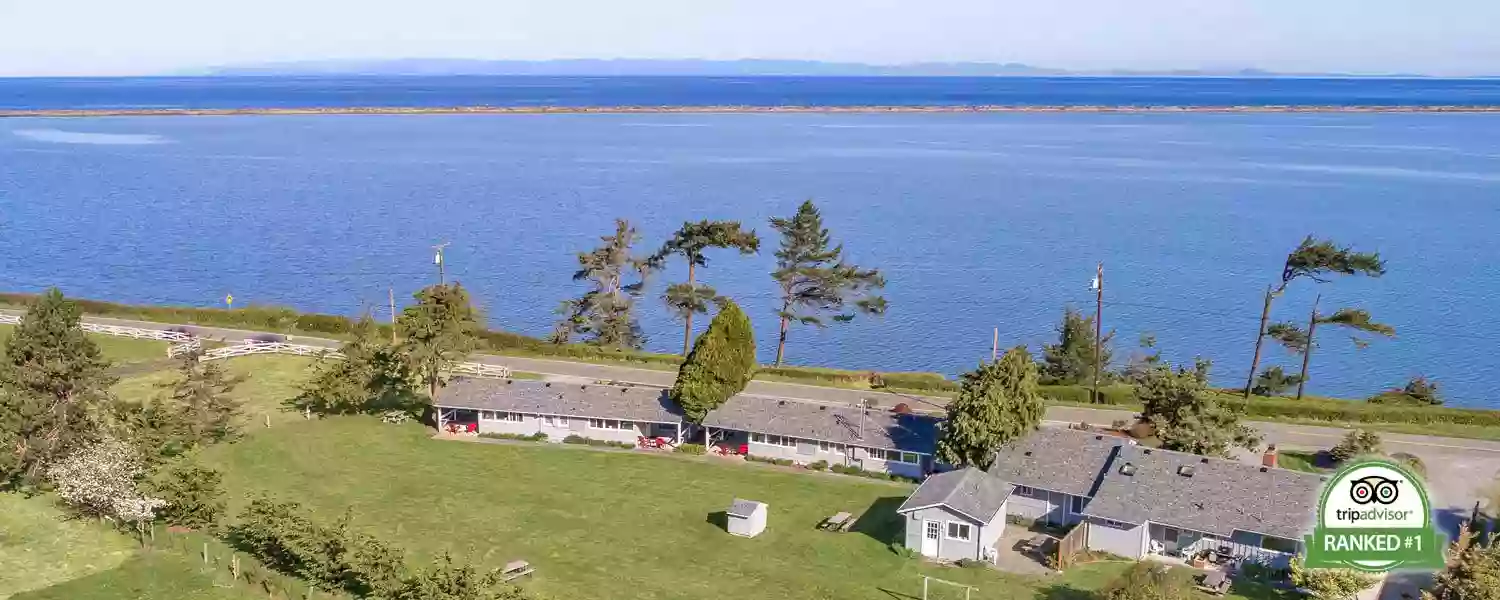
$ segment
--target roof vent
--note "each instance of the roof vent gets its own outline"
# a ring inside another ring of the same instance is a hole
[[[820,411],[826,411],[827,406],[820,405],[819,408]]]
[[[1097,440],[1102,440],[1104,436],[1100,435],[1096,435],[1095,438]]]
[[[544,382],[544,387],[546,387],[550,388],[551,386],[551,382],[546,382],[545,384]]]
[[[580,390],[587,390],[587,385],[580,385]]]
[[[784,406],[786,403],[786,401],[784,400],[779,400],[778,403],[779,406]]]
[[[1206,457],[1200,459],[1202,464],[1207,464],[1209,463],[1209,459]]]
[[[1268,472],[1269,468],[1264,466],[1263,466],[1259,468],[1259,472],[1265,473],[1263,472]]]
[[[1143,454],[1149,455],[1152,454],[1152,449],[1148,448],[1144,448],[1146,449],[1143,449]]]
[[[1190,465],[1182,465],[1177,469],[1177,473],[1182,476],[1187,477],[1192,477],[1195,472],[1194,467]]]
[[[506,379],[506,384],[509,385],[514,383],[514,380],[510,379]]]
[[[1133,464],[1127,462],[1120,467],[1119,471],[1122,475],[1131,476],[1135,475],[1136,469]]]
[[[1033,452],[1031,451],[1025,451],[1024,454],[1025,456],[1029,456],[1028,457],[1033,455]]]

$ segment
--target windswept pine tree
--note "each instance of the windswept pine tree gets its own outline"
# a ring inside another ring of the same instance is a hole
[[[777,313],[780,320],[780,329],[775,364],[779,367],[783,362],[789,326],[793,323],[823,327],[827,325],[823,317],[830,315],[834,323],[850,322],[858,314],[883,315],[887,309],[886,299],[874,293],[885,286],[886,280],[878,269],[864,269],[845,262],[842,245],[832,245],[829,231],[824,228],[819,211],[810,200],[802,204],[795,215],[789,218],[772,218],[769,223],[782,237],[780,249],[776,252],[777,268],[771,275],[780,287],[781,305]]]
[[[937,458],[945,463],[987,469],[994,460],[995,451],[1008,442],[1024,437],[1039,427],[1045,408],[1038,389],[1037,365],[1023,345],[1008,350],[997,362],[984,363],[976,370],[962,375],[958,395],[948,406],[947,419],[941,426],[937,447]]]
[[[641,348],[646,340],[634,314],[634,303],[644,288],[646,278],[654,268],[650,257],[637,257],[632,254],[633,245],[640,239],[634,226],[624,219],[615,219],[615,234],[601,237],[602,244],[598,248],[577,254],[579,268],[573,275],[573,281],[589,282],[589,290],[580,298],[563,301],[556,311],[561,317],[549,338],[552,343],[565,344],[580,336],[585,342],[601,346],[624,348]],[[625,283],[629,276],[636,278],[632,283]]]
[[[1273,301],[1284,293],[1291,283],[1300,279],[1309,279],[1319,283],[1326,283],[1334,276],[1364,275],[1371,277],[1382,277],[1387,267],[1378,252],[1358,252],[1347,246],[1339,246],[1331,240],[1319,240],[1309,235],[1287,256],[1279,283],[1268,286],[1263,299],[1263,307],[1251,365],[1243,395],[1248,398],[1258,373],[1264,339],[1269,334],[1268,325]]]
[[[1102,343],[1096,342],[1094,319],[1069,306],[1065,308],[1063,318],[1057,327],[1058,343],[1043,348],[1043,378],[1046,383],[1072,385],[1088,382],[1093,379],[1095,362],[1095,345],[1099,345],[1099,361],[1101,368],[1107,370],[1112,358],[1111,342],[1114,336],[1113,330],[1104,336]]]
[[[706,313],[709,305],[718,294],[711,286],[697,284],[696,279],[696,268],[707,266],[706,250],[713,248],[738,250],[741,255],[750,255],[758,252],[760,241],[754,230],[744,230],[738,221],[713,221],[703,220],[698,222],[686,222],[650,259],[653,265],[659,266],[668,258],[675,255],[680,256],[686,261],[688,269],[686,282],[670,285],[664,293],[663,300],[674,315],[684,321],[683,354],[688,354],[692,343],[692,326],[695,315]]]
[[[748,316],[731,300],[721,297],[719,311],[706,330],[695,342],[679,371],[669,397],[680,406],[689,421],[700,424],[707,414],[744,389],[754,375],[756,365],[754,336]]]
[[[1283,345],[1287,350],[1302,357],[1301,374],[1295,377],[1298,399],[1302,398],[1307,379],[1312,349],[1317,347],[1315,337],[1320,326],[1337,327],[1350,331],[1350,339],[1356,348],[1362,349],[1368,346],[1369,340],[1358,334],[1371,334],[1389,338],[1395,336],[1395,330],[1391,326],[1373,321],[1369,312],[1363,309],[1341,308],[1330,314],[1324,315],[1317,312],[1316,302],[1306,330],[1290,322],[1281,322],[1270,325],[1266,330],[1267,335]]]

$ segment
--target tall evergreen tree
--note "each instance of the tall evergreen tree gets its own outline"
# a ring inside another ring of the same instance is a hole
[[[388,410],[414,408],[416,394],[413,388],[412,364],[407,360],[401,348],[384,340],[374,322],[366,315],[353,325],[351,339],[343,344],[339,351],[343,359],[328,358],[320,361],[315,373],[305,384],[298,396],[287,402],[294,408],[321,414],[357,414]]]
[[[1264,295],[1262,312],[1251,365],[1247,378],[1244,394],[1248,398],[1258,372],[1263,342],[1268,333],[1267,327],[1274,299],[1280,297],[1291,283],[1299,279],[1308,279],[1324,284],[1337,275],[1349,276],[1360,275],[1379,277],[1385,274],[1386,264],[1378,252],[1370,253],[1356,251],[1347,246],[1339,246],[1331,240],[1319,240],[1309,235],[1287,256],[1279,282],[1268,287]]]
[[[183,434],[189,446],[205,445],[225,440],[237,433],[241,402],[231,397],[233,390],[247,377],[227,375],[219,363],[201,360],[201,350],[180,355],[177,379],[162,386],[168,391],[168,400],[179,417]]]
[[[0,486],[34,483],[48,462],[62,456],[79,443],[89,440],[105,422],[110,387],[116,380],[108,374],[109,363],[80,327],[81,309],[54,288],[39,297],[10,336],[0,363]]]
[[[687,282],[670,285],[664,295],[663,299],[671,311],[684,321],[683,355],[688,354],[692,341],[692,325],[695,314],[706,313],[708,304],[717,294],[711,286],[696,284],[696,268],[708,265],[704,252],[709,248],[737,249],[742,256],[757,253],[761,241],[753,230],[744,230],[738,221],[713,221],[703,220],[698,222],[686,222],[650,259],[653,265],[660,265],[669,257],[674,255],[681,256],[688,265]]]
[[[942,424],[937,446],[937,459],[950,464],[972,466],[987,469],[994,460],[995,453],[1002,445],[1025,436],[1039,428],[1045,407],[1038,391],[1038,371],[1032,357],[1023,345],[1008,350],[997,362],[984,363],[976,370],[962,375],[958,395],[948,406],[947,420]]]
[[[820,327],[827,326],[823,317],[832,312],[831,321],[838,323],[851,321],[857,313],[881,315],[888,309],[885,298],[874,293],[885,286],[886,280],[878,269],[864,269],[844,262],[842,245],[832,246],[829,231],[823,227],[820,213],[810,200],[802,204],[795,215],[789,218],[771,218],[770,225],[781,234],[781,245],[777,253],[777,269],[770,274],[780,287],[781,306],[777,313],[781,322],[775,363],[778,367],[783,362],[789,326],[793,322]]]
[[[753,331],[747,315],[731,300],[724,298],[719,301],[720,309],[705,332],[697,339],[680,369],[673,387],[669,393],[670,398],[680,406],[689,421],[700,424],[707,414],[744,389],[754,375],[756,364]]]
[[[1094,319],[1084,315],[1069,305],[1064,311],[1063,318],[1057,328],[1059,336],[1058,343],[1046,346],[1043,351],[1043,380],[1050,384],[1076,385],[1092,381],[1094,370],[1095,334]],[[1112,358],[1111,342],[1115,333],[1111,331],[1105,335],[1099,346],[1101,368],[1107,370]]]
[[[1230,448],[1238,446],[1253,450],[1259,446],[1260,436],[1255,430],[1239,422],[1239,414],[1206,390],[1208,363],[1200,360],[1193,370],[1162,365],[1149,370],[1138,380],[1136,391],[1144,406],[1142,417],[1153,426],[1165,449],[1209,456],[1228,457]]]
[[[439,389],[443,382],[443,375],[453,364],[466,358],[477,346],[481,315],[472,304],[468,292],[456,283],[430,286],[414,294],[417,303],[405,308],[397,320],[397,327],[402,336],[401,349],[409,361],[413,374],[426,385],[429,397],[435,410]]]
[[[646,278],[652,272],[654,264],[649,257],[637,257],[632,254],[632,247],[640,239],[636,229],[628,220],[616,219],[615,234],[601,237],[602,244],[596,249],[576,255],[580,268],[573,274],[573,280],[589,282],[589,290],[580,298],[563,301],[556,311],[561,317],[548,340],[560,344],[567,343],[580,336],[588,343],[609,347],[640,348],[646,341],[634,313],[634,302],[644,288]],[[625,283],[629,276],[635,277],[634,283]]]
[[[1423,592],[1423,600],[1500,600],[1500,539],[1492,535],[1476,540],[1482,543],[1466,543],[1461,546],[1455,545],[1446,569],[1437,574],[1432,589]]]

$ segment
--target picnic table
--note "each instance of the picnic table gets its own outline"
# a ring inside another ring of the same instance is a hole
[[[1051,538],[1049,536],[1042,534],[1037,534],[1025,541],[1025,547],[1031,551],[1036,552],[1042,551]]]
[[[1213,570],[1206,573],[1202,579],[1202,583],[1199,587],[1213,594],[1220,595],[1224,594],[1227,590],[1229,582],[1227,575],[1224,571]]]
[[[502,570],[502,577],[503,581],[508,582],[526,575],[532,574],[535,570],[527,561],[521,560],[516,560],[506,564]]]
[[[853,524],[854,520],[849,512],[839,512],[823,521],[819,526],[820,529],[831,531],[845,531]]]

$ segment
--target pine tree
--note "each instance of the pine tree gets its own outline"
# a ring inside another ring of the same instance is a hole
[[[632,254],[632,247],[640,239],[636,229],[628,220],[616,219],[615,234],[601,237],[602,245],[593,250],[576,254],[579,267],[572,280],[589,282],[590,289],[580,298],[563,301],[555,312],[561,316],[549,338],[552,343],[563,344],[581,336],[588,343],[606,347],[639,348],[645,344],[645,337],[634,315],[634,303],[644,288],[646,279],[654,269],[656,262],[649,257],[637,257]],[[634,283],[625,283],[628,275],[636,277]]]
[[[713,221],[703,220],[695,223],[687,222],[649,259],[658,269],[668,256],[678,255],[684,258],[688,265],[687,282],[669,286],[663,298],[670,310],[684,322],[683,355],[688,354],[691,345],[694,314],[706,313],[708,305],[717,295],[712,287],[695,283],[696,269],[708,265],[703,251],[712,248],[735,248],[742,255],[749,255],[758,252],[760,241],[754,230],[745,231],[737,221]]]
[[[110,395],[108,390],[115,380],[108,372],[110,364],[80,327],[81,309],[54,288],[38,298],[12,333],[0,362],[0,487],[35,482],[46,464],[73,449],[75,445],[91,438],[104,424]]]
[[[435,409],[439,390],[443,382],[443,375],[453,364],[466,358],[477,347],[481,316],[459,283],[430,286],[414,294],[417,303],[405,308],[396,323],[402,337],[401,350],[408,360],[414,376],[426,385],[429,398]]]
[[[754,337],[749,318],[734,302],[727,299],[720,299],[720,309],[705,332],[697,339],[680,369],[669,397],[680,406],[690,422],[700,423],[707,414],[744,389],[753,376],[756,366]]]
[[[982,364],[974,371],[963,374],[956,399],[948,405],[948,418],[941,428],[937,446],[938,459],[951,464],[987,468],[993,462],[995,451],[1005,444],[1028,435],[1039,427],[1044,411],[1043,401],[1039,393],[1037,368],[1025,346],[1018,346],[1009,350],[996,362]]]
[[[178,379],[163,386],[169,391],[168,400],[179,417],[187,446],[205,445],[225,440],[237,433],[237,422],[240,412],[240,402],[230,396],[236,386],[246,380],[244,376],[228,376],[219,363],[201,360],[201,351],[183,353],[179,358]]]
[[[831,320],[837,324],[854,320],[856,313],[883,315],[887,309],[886,299],[873,293],[887,284],[884,277],[877,268],[867,270],[844,262],[842,245],[832,246],[829,231],[823,227],[820,213],[810,200],[802,204],[795,215],[789,218],[771,218],[770,225],[782,235],[781,247],[777,252],[777,269],[770,274],[780,287],[781,306],[777,313],[780,320],[779,338],[775,363],[779,367],[783,362],[789,326],[792,322],[820,327],[826,326],[823,315],[833,313]]]
[[[1239,422],[1239,414],[1207,391],[1206,386],[1208,363],[1200,360],[1193,369],[1178,368],[1162,365],[1149,370],[1137,383],[1137,395],[1143,404],[1142,418],[1151,424],[1165,449],[1203,455],[1229,457],[1229,448],[1237,446],[1253,450],[1259,446],[1260,437],[1255,430]]]
[[[1309,235],[1287,256],[1279,282],[1268,287],[1263,298],[1263,308],[1252,360],[1244,392],[1245,397],[1249,398],[1260,363],[1262,345],[1269,332],[1267,325],[1274,300],[1282,295],[1291,283],[1299,279],[1310,279],[1319,283],[1326,283],[1334,275],[1380,277],[1385,274],[1386,264],[1377,253],[1358,252],[1347,246],[1339,246],[1331,240],[1319,240]]]
[[[411,410],[416,403],[411,365],[404,355],[401,348],[386,341],[371,318],[367,315],[356,321],[351,331],[352,338],[341,346],[339,352],[344,359],[327,358],[320,362],[315,373],[304,386],[298,396],[288,401],[290,407],[319,414],[363,414],[389,410]]]
[[[1318,346],[1315,337],[1321,327],[1338,327],[1350,331],[1349,336],[1356,349],[1364,349],[1370,342],[1357,334],[1372,334],[1388,338],[1395,336],[1395,330],[1391,326],[1373,321],[1369,312],[1363,309],[1342,308],[1329,315],[1318,314],[1316,303],[1308,326],[1305,330],[1290,322],[1281,322],[1270,325],[1265,334],[1283,345],[1289,352],[1303,357],[1301,373],[1293,379],[1297,388],[1297,398],[1302,399],[1311,358],[1310,351]]]
[[[1059,339],[1058,343],[1046,346],[1043,351],[1043,380],[1050,384],[1076,385],[1092,381],[1094,369],[1095,334],[1093,318],[1085,316],[1070,306],[1065,308],[1063,318],[1057,328]],[[1111,332],[1105,335],[1099,349],[1100,355],[1099,361],[1102,368],[1107,370],[1112,358],[1111,341],[1115,333]]]

